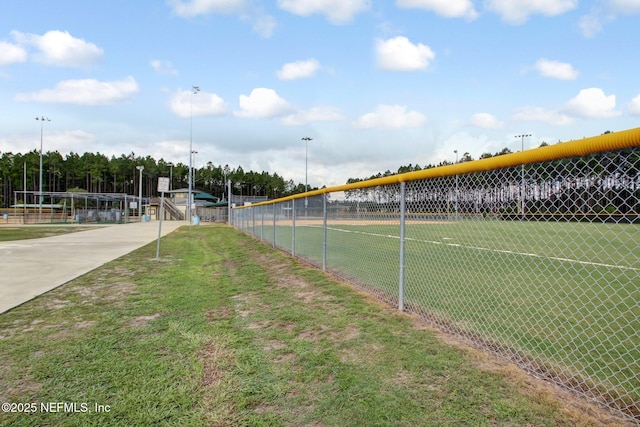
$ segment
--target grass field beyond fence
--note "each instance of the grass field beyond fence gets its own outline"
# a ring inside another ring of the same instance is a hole
[[[636,224],[487,220],[480,216],[446,220],[406,220],[403,306],[445,329],[470,340],[480,346],[515,361],[536,375],[552,379],[588,398],[605,402],[640,420],[640,297],[640,227]],[[326,233],[326,269],[397,306],[399,299],[400,249],[400,223],[393,224],[396,214],[365,219],[334,215],[329,209]],[[291,251],[319,267],[323,267],[324,233],[322,211],[298,212],[294,243],[292,226],[280,221],[274,226],[271,207],[265,206],[266,222],[259,210],[246,221],[245,230],[270,243],[276,243],[282,250]]]
[[[428,328],[417,319],[398,312],[230,228],[222,226],[183,228],[163,238],[161,260],[155,260],[155,244],[146,246],[0,316],[0,401],[13,403],[17,412],[0,412],[0,425],[23,426],[42,425],[57,426],[120,425],[153,426],[297,426],[534,425],[538,426],[624,424],[624,421],[522,374],[518,370],[483,353],[443,342],[443,336]]]

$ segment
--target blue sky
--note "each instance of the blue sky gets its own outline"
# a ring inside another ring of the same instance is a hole
[[[640,0],[315,0],[55,0],[3,0],[0,6],[0,152],[25,152],[40,148],[40,123],[33,118],[44,116],[44,151],[100,152],[109,156],[132,153],[187,164],[191,134],[196,166],[212,163],[278,174],[296,182],[305,182],[305,147],[301,137],[314,138],[308,145],[309,185],[340,185],[350,177],[363,177],[411,163],[421,165],[455,159],[454,149],[478,158],[482,153],[521,149],[518,134],[532,134],[525,141],[525,150],[544,142],[555,143],[640,126],[639,30]],[[202,90],[192,94],[193,84]]]

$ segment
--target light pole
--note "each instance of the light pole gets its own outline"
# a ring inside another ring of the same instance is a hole
[[[199,86],[192,86],[192,94],[190,98],[190,136],[189,159],[189,164],[188,195],[188,201],[187,212],[189,217],[189,221],[190,225],[192,221],[191,217],[192,215],[191,211],[192,195],[192,188],[192,156],[193,150],[192,146],[193,134],[192,130],[193,114],[193,95],[197,94],[200,90]]]
[[[167,164],[170,168],[170,176],[169,191],[173,190],[172,189],[172,172],[174,165],[172,162],[170,162]]]
[[[140,221],[142,221],[142,187],[143,189],[142,180],[142,173],[144,169],[144,165],[140,165],[135,168],[139,170],[139,205],[138,209],[139,217]]]
[[[308,192],[308,142],[314,139],[310,137],[304,137],[300,139],[304,141],[305,141],[305,192]],[[305,214],[306,216],[306,211],[308,204],[308,199],[309,198],[305,197]]]
[[[195,156],[198,152],[192,149],[191,154],[193,161],[193,166],[192,175],[193,173],[192,180],[192,188],[195,187],[195,169],[196,171],[195,161],[196,157]]]
[[[524,219],[525,213],[525,199],[524,176],[524,162],[521,166],[521,194],[520,207],[523,220]],[[519,135],[516,135],[515,138],[521,138],[521,152],[525,151],[524,150],[524,138],[532,136],[530,134],[523,134]]]
[[[41,125],[41,139],[40,143],[39,164],[39,221],[41,221],[42,213],[43,192],[42,191],[43,160],[43,125],[45,121],[51,121],[50,119],[43,116],[37,117],[34,119],[40,121]]]

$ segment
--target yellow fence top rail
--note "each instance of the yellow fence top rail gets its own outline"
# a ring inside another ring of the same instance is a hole
[[[472,161],[399,174],[321,189],[289,196],[282,198],[256,203],[249,206],[256,206],[282,202],[300,198],[311,197],[328,193],[360,189],[411,181],[421,180],[479,172],[517,166],[525,164],[539,163],[573,157],[579,157],[597,153],[631,148],[640,146],[640,127],[628,130],[615,132],[568,142],[561,142],[553,145]],[[244,206],[236,206],[241,209]]]

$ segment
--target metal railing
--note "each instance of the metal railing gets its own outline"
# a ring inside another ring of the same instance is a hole
[[[640,422],[640,220],[640,129],[636,129],[497,157],[325,189],[273,201],[233,209],[232,222],[235,227],[357,285],[404,310],[414,312],[443,329],[515,363],[534,375],[547,379]]]

